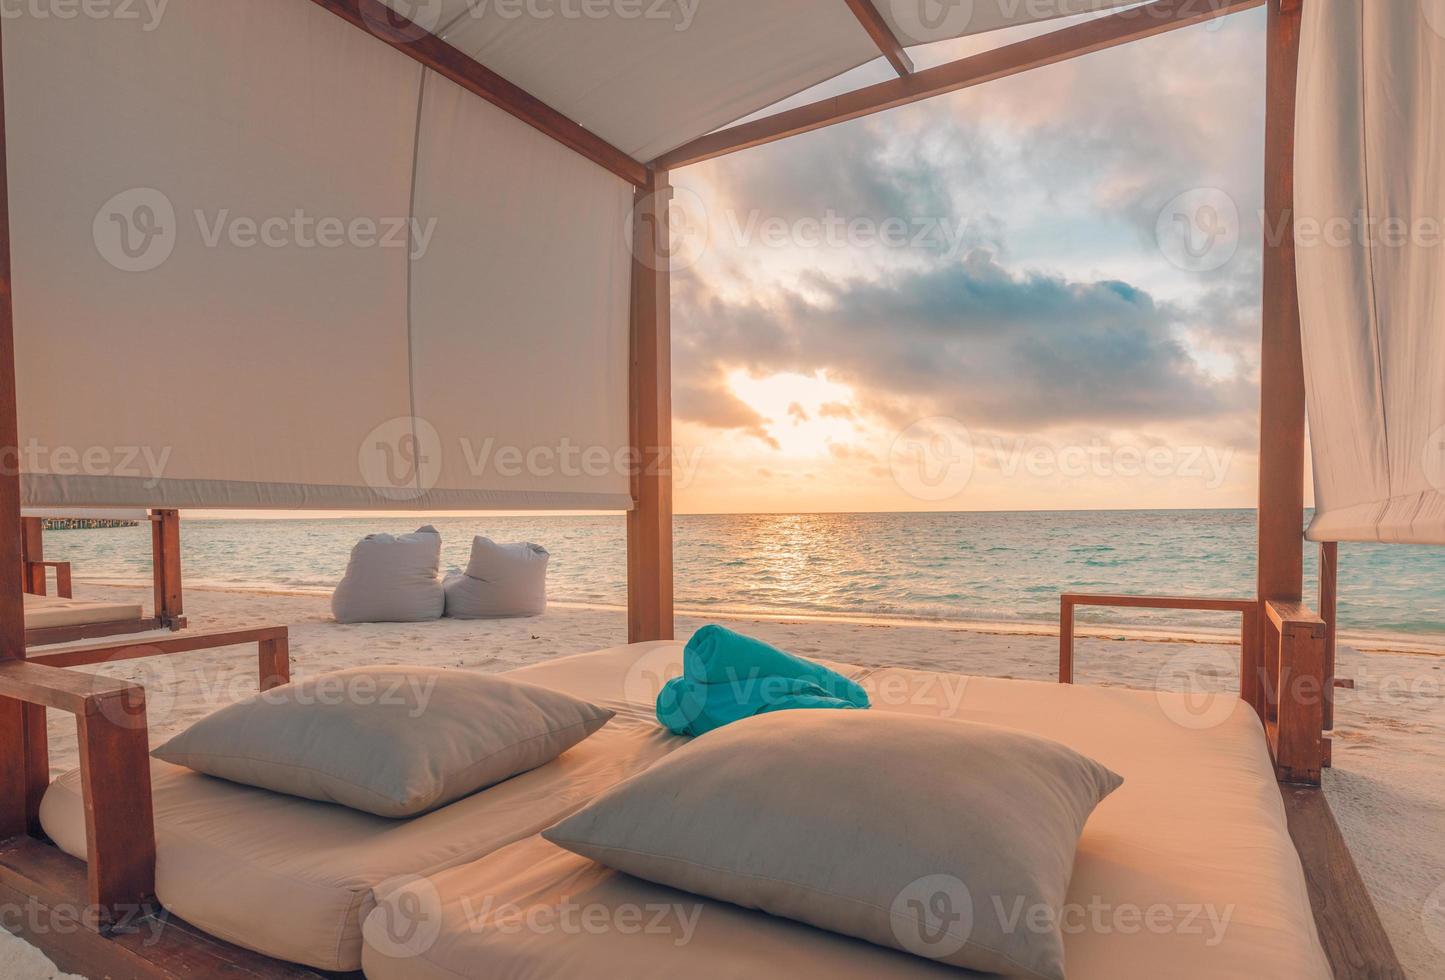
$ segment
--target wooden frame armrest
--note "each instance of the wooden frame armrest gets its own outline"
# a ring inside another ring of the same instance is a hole
[[[152,902],[154,891],[155,844],[145,692],[139,685],[20,660],[0,663],[0,710],[24,711],[26,744],[12,756],[33,765],[44,760],[45,708],[67,711],[76,717],[86,829],[88,900],[102,928],[121,921]],[[0,818],[8,834],[36,828],[39,800],[49,773],[29,771],[24,799],[0,801]],[[39,738],[38,760],[34,741]]]
[[[56,595],[62,598],[73,598],[73,584],[72,562],[66,561],[25,560],[26,570],[25,581],[26,591],[34,595],[42,596],[47,595],[47,569],[54,569],[56,573]]]
[[[1265,725],[1280,781],[1318,785],[1329,756],[1329,743],[1324,735],[1333,695],[1334,678],[1328,663],[1328,626],[1322,618],[1302,603],[1266,601],[1265,612],[1270,627],[1264,674],[1267,694]]]
[[[40,835],[39,805],[48,785],[49,769],[45,709],[63,710],[76,716],[86,825],[88,895],[96,923],[103,929],[125,922],[150,904],[154,888],[155,846],[145,689],[133,683],[64,669],[255,643],[258,647],[259,686],[263,692],[289,682],[289,630],[283,626],[184,634],[152,640],[77,647],[0,664],[0,711],[22,711],[23,746],[0,746],[0,765],[17,764],[24,768],[24,799],[0,801],[0,836]]]
[[[289,646],[289,629],[283,625],[222,631],[193,632],[155,639],[75,647],[51,653],[37,653],[28,658],[30,663],[56,667],[86,666],[120,661],[172,655],[254,643],[258,646],[259,688],[263,692],[290,682]]]
[[[1064,594],[1061,598],[1060,657],[1060,684],[1073,684],[1075,679],[1075,624],[1077,607],[1141,608],[1159,610],[1230,612],[1241,614],[1241,697],[1256,707],[1261,701],[1259,693],[1253,689],[1254,679],[1258,677],[1259,649],[1259,603],[1252,599],[1227,599],[1110,595]]]

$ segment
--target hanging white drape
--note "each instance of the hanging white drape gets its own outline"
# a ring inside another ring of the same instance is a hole
[[[307,0],[170,3],[155,24],[90,18],[7,18],[4,33],[22,479],[26,505],[324,509],[626,509],[632,504],[627,458],[630,255],[625,238],[633,189],[623,181]]]
[[[1309,537],[1324,541],[1379,541],[1445,544],[1445,168],[1445,4],[1412,0],[1312,0],[1305,5],[1299,89],[1296,178],[1297,252],[1317,508]]]

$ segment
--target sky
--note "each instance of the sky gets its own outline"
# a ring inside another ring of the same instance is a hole
[[[1259,9],[677,171],[673,287],[675,440],[681,453],[675,500],[679,513],[1252,507],[1256,496],[1265,16]],[[920,69],[1069,22],[912,49]],[[892,77],[880,60],[784,104],[791,105]]]

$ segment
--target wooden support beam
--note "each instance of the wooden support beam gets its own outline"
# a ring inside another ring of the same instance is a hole
[[[1158,0],[1147,5],[1127,10],[910,75],[709,134],[668,153],[654,161],[656,168],[671,170],[967,88],[1263,5],[1267,0]]]
[[[1264,184],[1265,229],[1263,263],[1257,586],[1260,602],[1296,603],[1303,597],[1303,550],[1306,400],[1293,226],[1296,91],[1302,14],[1300,0],[1270,0],[1268,7]],[[1276,631],[1270,623],[1261,623],[1270,683],[1274,682]]]
[[[23,517],[21,543],[23,587],[28,594],[45,595],[47,583],[45,569],[36,565],[44,562],[43,529],[44,523],[42,518],[32,517]]]
[[[634,505],[628,516],[628,621],[629,643],[674,638],[672,521],[673,517],[669,237],[668,216],[671,194],[666,172],[658,172],[649,187],[637,192],[633,220],[632,331],[630,373],[631,435],[635,467],[632,481]]]
[[[904,47],[880,13],[872,0],[845,0],[856,17],[885,57],[901,77],[914,73],[914,66]]]
[[[371,34],[426,67],[517,118],[637,187],[647,184],[648,174],[645,165],[404,16],[377,0],[312,0],[318,5]]]
[[[1322,789],[1281,785],[1290,835],[1300,856],[1317,931],[1336,980],[1405,980],[1406,976]]]
[[[178,628],[184,624],[180,527],[180,512],[172,509],[152,510],[154,599],[155,617],[171,628]]]
[[[1338,687],[1353,687],[1353,681],[1343,682],[1337,680],[1338,610],[1338,543],[1329,542],[1319,545],[1319,613],[1326,629],[1325,670],[1325,688],[1327,696],[1325,708],[1324,729],[1330,731],[1334,730],[1335,708],[1334,690]]]
[[[1265,181],[1265,222],[1261,386],[1260,494],[1259,505],[1259,588],[1261,600],[1300,600],[1303,590],[1303,540],[1306,401],[1293,227],[1296,86],[1302,10],[1297,0],[1270,0],[1267,42]]]
[[[0,56],[0,567],[12,570],[0,577],[0,665],[25,659],[24,605],[22,579],[15,571],[22,569],[20,494],[15,357],[14,346],[4,102],[3,60]],[[35,725],[35,713],[17,700],[0,699],[0,839],[26,833],[30,827],[29,800],[32,791],[29,761],[31,757],[30,734]],[[3,23],[0,19],[0,48],[3,48]]]

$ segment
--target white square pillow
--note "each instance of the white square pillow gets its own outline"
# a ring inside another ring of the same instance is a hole
[[[789,711],[757,716],[704,735],[542,834],[552,843],[637,877],[978,971],[1053,980],[1065,977],[1060,918],[1082,829],[1094,807],[1123,782],[1118,775],[1056,742],[994,726],[876,712]]]
[[[297,797],[330,802],[385,817],[399,818],[420,815],[548,762],[603,727],[616,713],[561,693],[499,676],[460,671],[399,666],[352,669],[299,681],[219,710],[154,751],[155,758],[213,776]]]

